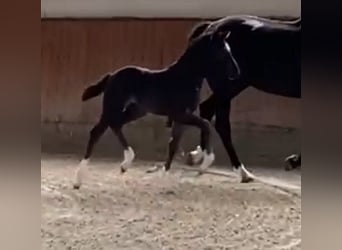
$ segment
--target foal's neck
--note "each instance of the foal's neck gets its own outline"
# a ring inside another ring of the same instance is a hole
[[[184,78],[196,80],[205,78],[204,71],[203,67],[201,66],[200,61],[197,57],[194,57],[192,53],[188,50],[184,52],[184,53],[180,58],[168,67],[168,71],[169,71],[179,76],[183,76]]]

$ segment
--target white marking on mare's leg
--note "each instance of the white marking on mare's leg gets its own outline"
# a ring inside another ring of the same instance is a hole
[[[79,164],[76,170],[75,174],[75,178],[74,185],[73,185],[75,189],[79,189],[82,183],[84,178],[84,174],[85,168],[88,164],[89,163],[89,159],[83,159]]]
[[[239,175],[240,175],[241,179],[241,182],[244,183],[252,182],[255,178],[253,174],[248,171],[242,163],[241,164],[237,170]]]
[[[213,162],[215,158],[215,156],[213,152],[212,152],[208,154],[206,149],[205,151],[204,149],[203,156],[203,160],[201,165],[200,168],[201,171],[205,171]]]
[[[198,146],[195,148],[197,149],[190,152],[191,163],[193,164],[197,164],[203,159],[204,155],[204,154],[201,147],[199,146]]]
[[[134,161],[135,155],[135,154],[132,148],[130,147],[128,147],[128,148],[124,150],[124,160],[121,164],[121,172],[123,173],[127,171],[127,168],[131,166],[133,159]]]

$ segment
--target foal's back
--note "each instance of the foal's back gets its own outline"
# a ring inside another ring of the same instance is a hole
[[[169,67],[158,70],[153,70],[138,66],[127,66],[115,71],[111,78],[104,94],[104,102],[112,104],[106,106],[112,106],[121,104],[125,106],[131,103],[136,103],[143,110],[147,113],[151,113],[159,115],[167,115],[176,112],[183,112],[186,108],[190,111],[194,111],[198,105],[199,99],[199,93],[202,79],[198,77],[193,77],[178,69],[174,64]]]

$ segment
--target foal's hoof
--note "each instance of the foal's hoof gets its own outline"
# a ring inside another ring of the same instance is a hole
[[[73,184],[73,189],[78,190],[80,189],[81,185],[79,184]]]
[[[191,154],[192,153],[188,153],[187,152],[186,157],[185,163],[190,166],[191,166],[195,165],[193,157]]]
[[[199,146],[196,146],[198,147],[194,150],[185,154],[186,155],[186,159],[185,160],[186,164],[190,166],[197,165],[198,165],[202,163],[204,158],[203,156],[203,152]]]
[[[128,170],[126,168],[122,167],[120,167],[121,174],[123,174]]]
[[[196,175],[196,177],[198,177],[202,176],[205,172],[203,170],[199,170]]]
[[[185,161],[187,165],[192,166],[201,164],[203,162],[203,158],[198,159],[198,158],[190,153],[189,152],[186,156],[186,161]]]

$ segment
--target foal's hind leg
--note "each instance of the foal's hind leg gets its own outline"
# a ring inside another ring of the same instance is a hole
[[[90,133],[90,137],[88,141],[86,152],[83,159],[76,170],[74,186],[75,189],[79,189],[81,185],[82,181],[83,173],[84,168],[88,165],[89,159],[92,153],[94,146],[105,131],[108,127],[108,123],[106,121],[103,116],[102,116],[99,122],[93,128]]]
[[[124,150],[124,159],[122,163],[120,165],[121,173],[123,173],[127,171],[127,169],[131,164],[135,157],[135,154],[133,149],[132,148],[128,143],[122,132],[122,125],[111,125],[111,127],[113,131],[119,140],[120,144],[123,146]]]
[[[123,146],[124,150],[124,159],[122,163],[120,165],[121,173],[123,173],[127,171],[127,169],[131,164],[135,157],[135,155],[134,151],[130,145],[128,143],[123,133],[122,132],[122,126],[130,122],[138,119],[146,115],[146,112],[145,112],[139,108],[137,104],[133,103],[132,103],[121,114],[110,122],[110,126],[113,131],[117,137],[121,145]]]

